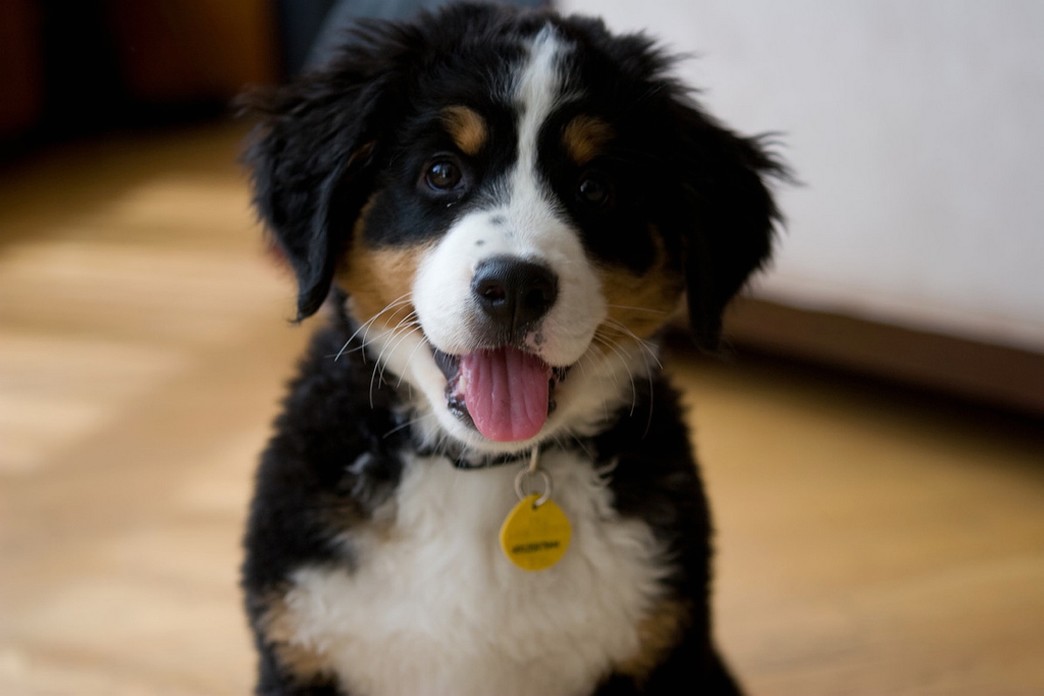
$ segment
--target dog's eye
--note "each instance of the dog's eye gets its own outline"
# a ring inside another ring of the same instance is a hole
[[[463,178],[463,174],[460,167],[453,161],[448,159],[439,159],[429,164],[425,174],[425,181],[430,188],[437,191],[451,191],[459,185]]]
[[[588,205],[595,207],[603,207],[610,203],[613,197],[612,186],[605,176],[595,173],[587,173],[580,180],[577,189],[577,193],[579,200]]]

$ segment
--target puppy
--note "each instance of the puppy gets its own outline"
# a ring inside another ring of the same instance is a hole
[[[329,316],[304,357],[260,466],[246,540],[243,587],[259,654],[258,694],[425,695],[479,696],[739,693],[713,646],[708,601],[711,522],[676,395],[660,376],[656,337],[685,293],[697,344],[712,352],[718,345],[723,307],[769,255],[777,213],[764,179],[784,172],[757,140],[736,136],[702,111],[668,72],[672,62],[643,35],[614,36],[596,19],[461,4],[407,23],[368,23],[356,28],[326,68],[251,100],[261,120],[247,153],[257,208],[297,278],[299,320],[328,304]]]

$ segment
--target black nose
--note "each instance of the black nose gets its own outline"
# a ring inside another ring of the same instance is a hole
[[[480,307],[501,331],[509,332],[512,338],[521,338],[520,333],[546,314],[557,298],[558,285],[556,276],[545,266],[507,256],[497,256],[488,259],[479,264],[472,281],[472,291]]]

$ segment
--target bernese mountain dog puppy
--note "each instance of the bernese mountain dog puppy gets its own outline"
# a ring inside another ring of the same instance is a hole
[[[708,115],[670,73],[672,60],[644,35],[612,35],[598,20],[480,5],[457,5],[409,22],[362,22],[326,66],[290,84],[252,97],[260,121],[247,152],[257,208],[297,279],[299,319],[329,307],[292,385],[259,468],[247,535],[242,585],[260,659],[257,694],[339,694],[343,696],[479,696],[739,693],[712,641],[708,600],[711,522],[677,397],[660,373],[658,338],[684,294],[697,344],[712,352],[718,347],[723,307],[768,257],[778,214],[765,180],[784,172],[759,139],[738,136]]]

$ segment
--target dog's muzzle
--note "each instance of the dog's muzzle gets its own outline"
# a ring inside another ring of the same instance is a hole
[[[491,440],[505,442],[528,440],[538,434],[554,407],[553,388],[565,377],[566,369],[551,367],[533,351],[539,344],[538,322],[550,311],[558,296],[558,279],[550,270],[541,264],[509,256],[493,256],[477,265],[471,284],[472,297],[477,308],[474,324],[469,327],[477,338],[478,349],[459,355],[449,355],[435,350],[435,360],[447,378],[447,408],[463,420],[470,421],[483,436]]]

